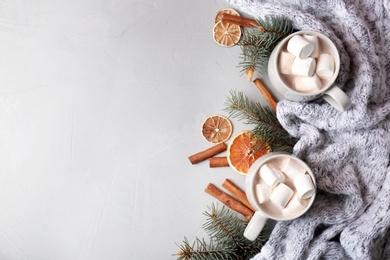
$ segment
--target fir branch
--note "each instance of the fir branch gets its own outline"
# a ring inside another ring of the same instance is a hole
[[[266,46],[262,46],[263,42],[258,42],[259,45],[254,44],[250,43],[250,40],[248,40],[248,43],[244,43],[242,44],[247,44],[249,45],[242,45],[242,52],[239,57],[243,60],[238,64],[241,68],[240,72],[245,73],[248,69],[252,68],[255,71],[267,71],[268,62],[268,58],[270,54]]]
[[[260,18],[256,21],[258,25],[253,28],[245,28],[243,32],[243,36],[238,44],[241,48],[242,53],[240,54],[241,61],[238,66],[241,67],[241,72],[245,73],[250,68],[252,68],[260,73],[263,71],[267,71],[268,61],[269,56],[278,42],[294,31],[290,20],[282,16],[268,17],[268,16],[263,19]]]
[[[259,103],[251,101],[241,92],[231,91],[230,93],[231,95],[225,104],[225,111],[229,112],[230,116],[234,118],[238,118],[240,120],[246,120],[246,124],[259,124],[266,125],[280,132],[284,132],[285,131],[281,125],[276,117],[276,115],[269,107],[264,107]]]
[[[208,220],[204,226],[203,226],[206,232],[207,230],[212,238],[218,241],[222,241],[228,245],[232,245],[235,249],[235,255],[240,256],[235,259],[249,259],[253,254],[258,253],[261,249],[265,242],[266,238],[265,236],[260,236],[252,243],[243,236],[244,231],[247,225],[247,221],[242,219],[238,218],[235,212],[229,210],[228,208],[224,207],[220,210],[213,204],[210,212],[205,212],[205,215],[208,216]]]
[[[293,32],[293,28],[292,23],[288,18],[281,16],[272,16],[274,17],[265,16],[264,20],[261,18],[257,19],[257,23],[263,28],[264,32],[265,33],[278,34],[284,36],[284,37]]]
[[[225,239],[227,238],[233,242],[237,245],[239,244],[239,240],[237,240],[237,237],[242,237],[242,234],[238,233],[242,230],[245,224],[245,221],[240,219],[238,221],[234,216],[235,213],[230,211],[225,207],[224,207],[219,211],[213,204],[210,212],[203,213],[208,217],[208,221],[203,225],[204,230],[209,232],[210,236],[217,240]]]
[[[255,126],[251,132],[260,142],[268,144],[270,151],[277,151],[292,152],[293,147],[296,143],[296,139],[290,136],[286,130],[281,126],[274,111],[267,107],[262,106],[259,102],[250,101],[242,92],[238,92],[230,91],[231,97],[227,99],[224,110],[229,113],[230,117],[237,118],[241,121],[245,121],[244,124],[253,124]]]
[[[234,250],[228,246],[221,247],[221,245],[217,244],[212,240],[208,243],[203,239],[196,238],[192,245],[185,236],[183,244],[179,246],[180,250],[176,255],[178,255],[178,260],[185,259],[201,260],[218,259],[235,259],[236,255],[234,254]]]
[[[192,259],[196,260],[211,259],[233,259],[237,260],[244,259],[242,260],[249,259],[259,252],[269,236],[267,227],[255,241],[248,241],[243,235],[247,222],[237,216],[239,215],[224,206],[220,209],[214,204],[212,204],[210,211],[203,214],[207,216],[206,223],[202,226],[209,235],[210,242],[208,243],[203,239],[196,238],[194,242],[191,245],[187,238],[184,238],[183,244],[179,246],[180,250],[177,254],[178,259]]]

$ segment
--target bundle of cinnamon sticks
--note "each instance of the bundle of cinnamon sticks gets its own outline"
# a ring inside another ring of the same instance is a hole
[[[231,180],[227,179],[223,182],[222,187],[224,188],[234,196],[232,196],[226,193],[214,185],[210,183],[206,186],[205,192],[206,192],[217,199],[225,205],[231,209],[244,216],[245,220],[248,221],[251,219],[255,211],[249,202],[246,195],[244,191],[242,190],[235,184]]]
[[[220,143],[218,144],[213,146],[207,149],[192,155],[188,157],[191,163],[194,164],[198,163],[205,160],[209,159],[209,162],[210,168],[218,167],[222,167],[229,166],[226,156],[218,157],[212,157],[214,156],[220,153],[221,153],[227,149],[227,147],[225,143]]]

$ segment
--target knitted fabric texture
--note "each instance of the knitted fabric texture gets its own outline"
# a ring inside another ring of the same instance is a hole
[[[335,44],[339,51],[341,60],[341,69],[336,84],[347,93],[352,103],[351,108],[344,112],[340,112],[321,99],[312,102],[302,103],[284,100],[278,103],[277,112],[278,119],[288,132],[299,140],[294,149],[294,155],[304,160],[312,169],[316,178],[318,190],[316,198],[310,210],[298,219],[277,223],[269,240],[255,259],[390,259],[390,176],[389,171],[390,129],[390,2],[386,0],[327,0],[297,1],[275,0],[226,0],[237,10],[249,17],[256,18],[267,16],[283,15],[291,19],[296,29],[318,31],[328,36]]]

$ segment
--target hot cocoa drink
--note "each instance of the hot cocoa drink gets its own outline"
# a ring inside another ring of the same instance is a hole
[[[322,87],[329,84],[335,71],[335,63],[333,54],[325,41],[315,35],[304,34],[302,35],[296,35],[287,41],[282,48],[278,58],[279,70],[281,78],[287,86],[296,91],[304,93],[315,93],[321,90]]]
[[[284,217],[291,218],[302,213],[308,204],[308,202],[315,192],[315,185],[311,177],[307,172],[307,168],[298,161],[291,158],[282,158],[276,158],[268,161],[259,168],[258,172],[254,178],[255,188],[255,197],[261,210],[272,216]]]

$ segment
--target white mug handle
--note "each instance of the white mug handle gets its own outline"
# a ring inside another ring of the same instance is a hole
[[[330,89],[325,92],[323,98],[330,104],[337,109],[341,111],[345,111],[346,110],[350,107],[351,103],[351,102],[348,96],[340,88],[336,86],[332,86]]]
[[[254,241],[259,235],[268,219],[269,218],[264,217],[260,211],[256,211],[249,222],[244,232],[244,237],[245,237],[249,240]]]

